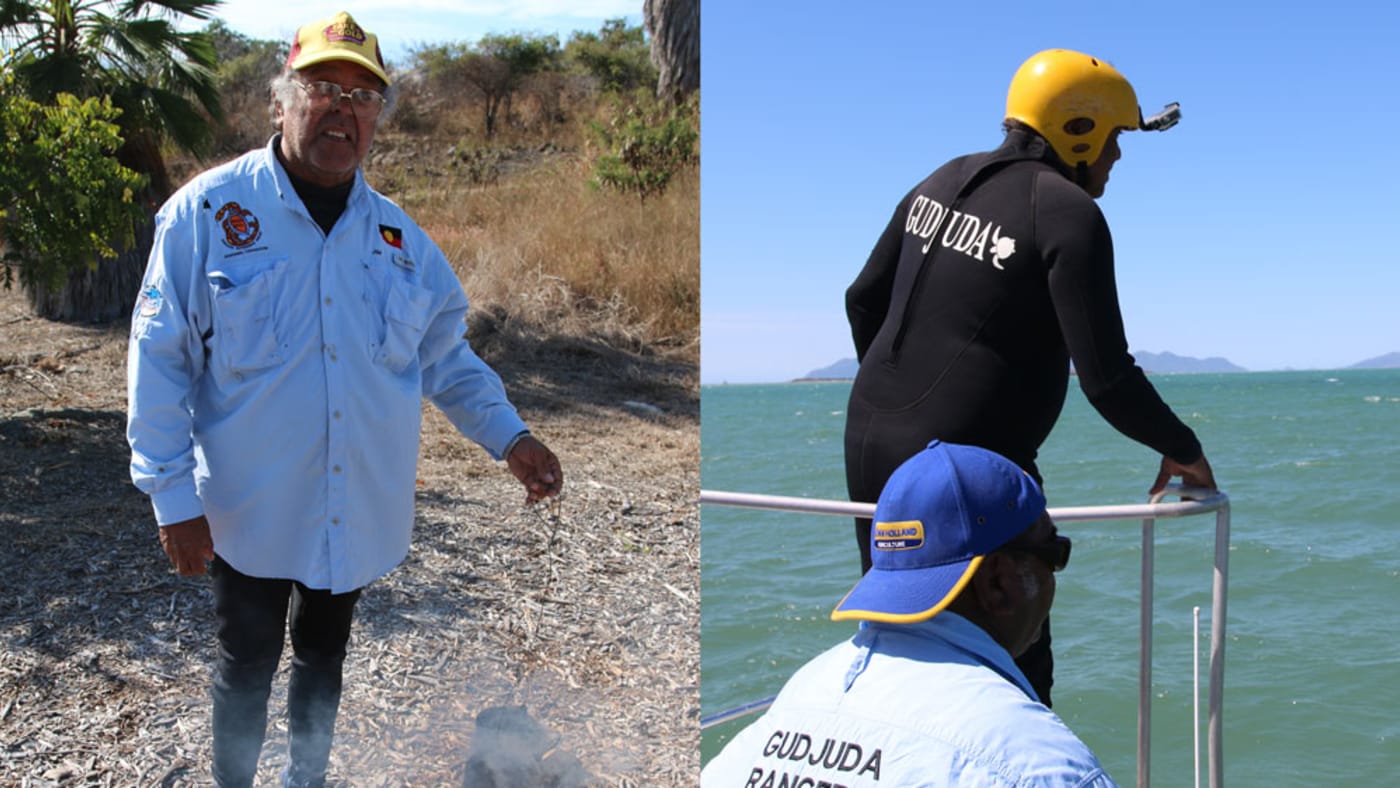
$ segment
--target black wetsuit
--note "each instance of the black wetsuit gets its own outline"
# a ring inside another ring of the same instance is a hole
[[[1028,131],[1012,130],[998,150],[955,159],[933,173],[904,198],[857,279],[846,292],[847,309],[860,365],[850,396],[845,441],[848,490],[852,501],[873,502],[895,468],[935,438],[989,448],[1011,459],[1041,481],[1034,459],[1059,416],[1067,390],[1071,357],[1087,399],[1118,431],[1182,463],[1195,462],[1202,454],[1197,438],[1164,403],[1128,351],[1117,299],[1111,236],[1095,200],[1071,180],[1041,137]],[[1048,624],[1042,639],[1018,662],[1048,705],[1051,670]],[[869,568],[869,520],[856,522],[863,572]]]

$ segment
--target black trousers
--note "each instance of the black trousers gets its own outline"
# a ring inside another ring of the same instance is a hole
[[[218,653],[213,683],[213,778],[220,788],[252,786],[266,729],[268,699],[287,633],[290,628],[293,655],[287,698],[289,721],[289,764],[283,775],[284,785],[319,786],[324,780],[342,686],[342,668],[359,590],[338,594],[308,588],[296,581],[250,577],[237,571],[217,556],[210,566],[217,624]]]

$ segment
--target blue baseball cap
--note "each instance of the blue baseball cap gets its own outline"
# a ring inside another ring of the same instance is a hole
[[[830,614],[833,620],[865,620],[892,623],[913,623],[929,619],[944,609],[960,592],[980,566],[983,556],[1005,545],[1030,528],[1046,510],[1045,497],[1033,479],[1011,461],[984,448],[934,441],[899,467],[890,477],[877,502],[871,535],[872,567]]]

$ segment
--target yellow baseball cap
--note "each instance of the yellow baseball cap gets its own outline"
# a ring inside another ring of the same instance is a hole
[[[342,11],[328,18],[303,25],[297,32],[292,43],[287,63],[288,70],[298,70],[317,63],[335,60],[343,60],[355,63],[367,69],[386,84],[390,84],[383,58],[379,48],[377,36],[361,28],[347,12]]]

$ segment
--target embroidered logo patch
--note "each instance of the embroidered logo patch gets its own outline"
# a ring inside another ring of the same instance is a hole
[[[138,304],[138,316],[147,318],[152,317],[159,313],[162,305],[163,299],[161,292],[154,286],[149,286],[141,292]]]
[[[349,42],[362,45],[366,42],[366,34],[360,26],[347,17],[337,20],[332,24],[323,29],[323,34],[328,42]]]
[[[228,202],[222,206],[216,214],[215,219],[220,222],[225,234],[224,243],[232,248],[242,248],[248,246],[257,241],[260,236],[260,223],[256,216],[243,208],[236,202]]]
[[[875,523],[872,541],[875,550],[886,551],[913,550],[922,547],[924,543],[924,529],[921,521],[900,521]]]
[[[397,249],[402,249],[402,232],[400,228],[392,227],[380,224],[379,229],[382,238],[387,244]]]

